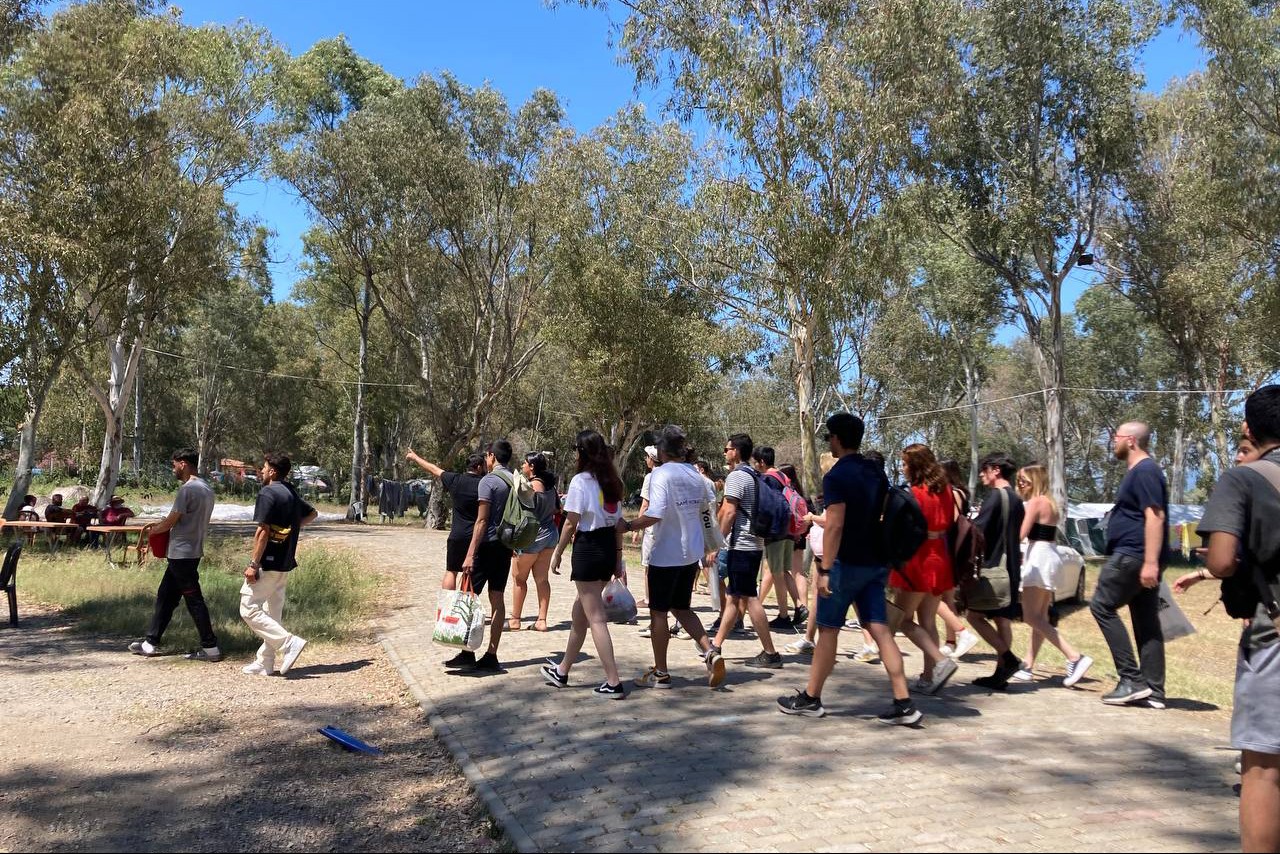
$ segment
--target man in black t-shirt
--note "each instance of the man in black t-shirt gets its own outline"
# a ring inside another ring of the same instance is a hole
[[[975,679],[973,684],[996,690],[1005,690],[1009,680],[1021,667],[1021,660],[1012,650],[1012,621],[1020,612],[1018,594],[1021,578],[1021,563],[1020,534],[1025,515],[1024,503],[1010,483],[1017,468],[1008,454],[996,452],[983,457],[979,466],[979,478],[989,491],[974,523],[983,532],[986,545],[983,567],[996,567],[1004,558],[1010,586],[1010,605],[999,609],[984,612],[970,607],[967,611],[972,629],[997,651],[998,658],[996,668],[992,675]]]
[[[1250,573],[1252,584],[1237,585],[1252,593],[1250,599],[1257,602],[1252,620],[1247,623],[1237,651],[1237,669],[1231,726],[1232,746],[1242,751],[1240,818],[1242,845],[1244,851],[1280,851],[1280,641],[1275,618],[1280,597],[1280,385],[1271,385],[1256,390],[1245,403],[1245,437],[1257,446],[1260,459],[1227,471],[1215,487],[1197,530],[1208,537],[1207,572],[1218,578]]]
[[[423,458],[410,449],[406,458],[440,480],[452,500],[452,518],[450,532],[447,540],[446,569],[441,583],[443,590],[455,590],[472,540],[479,507],[479,487],[487,472],[486,456],[478,453],[469,456],[464,473],[447,471]],[[477,664],[475,654],[469,650],[463,650],[443,664],[447,668],[469,668]]]
[[[1168,487],[1159,465],[1149,456],[1150,428],[1143,422],[1128,422],[1115,431],[1114,456],[1127,464],[1128,470],[1120,486],[1110,517],[1107,532],[1107,559],[1102,568],[1089,607],[1111,651],[1120,683],[1101,699],[1107,705],[1139,704],[1162,710],[1165,706],[1165,662],[1164,641],[1159,616],[1159,587],[1167,538]],[[1128,605],[1141,661],[1136,660],[1127,629],[1116,611]]]
[[[291,459],[283,453],[271,452],[265,455],[261,473],[262,488],[256,501],[254,519],[258,526],[254,539],[252,558],[244,572],[245,582],[241,590],[240,614],[251,630],[263,640],[254,662],[243,669],[246,674],[268,676],[275,670],[284,676],[296,661],[307,641],[291,633],[280,624],[289,574],[297,565],[296,550],[300,528],[316,519],[317,511],[299,496],[287,479],[291,468]]]

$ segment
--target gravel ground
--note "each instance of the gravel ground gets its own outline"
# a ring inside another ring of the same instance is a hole
[[[248,677],[240,673],[241,660],[212,665],[168,657],[149,660],[124,653],[128,640],[80,635],[61,613],[23,604],[20,629],[0,628],[0,851],[243,851],[247,850],[354,851],[509,851],[509,846],[383,655],[371,626],[367,638],[338,646],[309,646],[287,678]],[[345,752],[315,730],[331,723],[385,750],[381,757]]]

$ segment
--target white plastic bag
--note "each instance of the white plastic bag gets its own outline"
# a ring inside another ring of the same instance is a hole
[[[703,529],[704,547],[703,552],[718,551],[727,547],[717,516],[714,505],[704,502],[700,510],[700,515]]]
[[[624,583],[618,578],[612,578],[601,593],[607,621],[617,623],[628,623],[637,618],[638,610],[636,600]]]
[[[432,638],[433,642],[444,646],[476,651],[483,645],[486,615],[479,597],[471,591],[468,584],[461,590],[441,590],[437,618]]]
[[[1197,633],[1196,629],[1177,604],[1167,583],[1162,580],[1159,589],[1159,615],[1164,641],[1171,641]]]

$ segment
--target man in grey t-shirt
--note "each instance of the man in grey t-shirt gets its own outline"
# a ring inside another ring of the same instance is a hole
[[[173,473],[182,482],[170,513],[162,522],[150,526],[150,535],[170,532],[167,566],[158,590],[152,620],[145,639],[130,644],[130,651],[143,656],[158,656],[161,638],[180,600],[184,600],[200,636],[202,648],[187,655],[187,659],[215,662],[223,658],[200,587],[198,569],[203,553],[203,546],[214,504],[214,493],[209,485],[196,476],[199,458],[197,452],[189,448],[182,448],[172,454]]]
[[[499,541],[498,531],[514,479],[508,467],[514,451],[509,441],[497,440],[487,447],[485,455],[487,472],[478,484],[478,505],[476,522],[462,569],[469,578],[473,590],[479,595],[487,586],[490,608],[490,643],[485,653],[477,660],[467,650],[445,663],[447,667],[458,667],[482,674],[503,672],[497,654],[506,616],[504,594],[509,575],[513,552]]]

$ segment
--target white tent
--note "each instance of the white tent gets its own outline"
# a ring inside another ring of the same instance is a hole
[[[1168,521],[1171,526],[1180,526],[1184,524],[1196,524],[1202,519],[1204,510],[1203,505],[1195,505],[1175,504],[1168,507]],[[1072,519],[1103,519],[1114,505],[1109,503],[1073,503],[1069,503],[1068,517]]]

